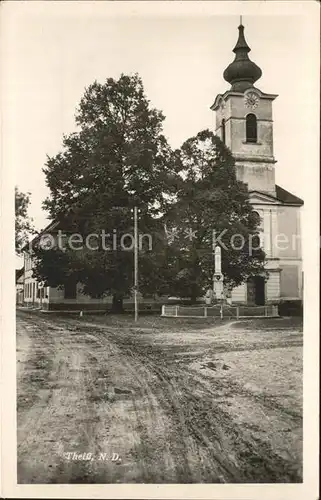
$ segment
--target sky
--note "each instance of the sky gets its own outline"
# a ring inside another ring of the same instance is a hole
[[[95,80],[102,82],[109,77],[118,78],[121,73],[131,74],[137,71],[142,78],[147,96],[155,107],[162,110],[165,116],[164,131],[172,147],[179,147],[185,139],[206,128],[214,129],[214,113],[210,109],[216,95],[228,89],[229,85],[223,78],[223,71],[234,58],[233,50],[238,34],[239,14],[243,14],[246,40],[251,48],[250,57],[263,70],[263,75],[256,85],[262,92],[279,94],[273,105],[274,131],[274,153],[276,160],[276,183],[304,199],[306,193],[303,179],[307,172],[307,151],[305,145],[310,132],[309,117],[312,110],[311,100],[313,68],[310,55],[315,41],[310,33],[308,19],[303,15],[292,14],[272,15],[256,9],[254,14],[247,8],[226,12],[222,9],[199,9],[196,13],[190,8],[185,11],[168,7],[156,12],[142,8],[115,8],[116,2],[102,2],[89,5],[85,2],[49,2],[44,9],[41,2],[9,2],[2,11],[2,69],[4,141],[3,165],[14,172],[15,183],[21,191],[30,192],[32,201],[29,212],[37,229],[43,228],[48,222],[41,206],[48,192],[42,170],[47,155],[52,156],[60,152],[63,135],[76,130],[74,114],[85,88]]]

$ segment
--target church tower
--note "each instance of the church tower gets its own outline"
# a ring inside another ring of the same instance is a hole
[[[216,114],[216,121],[215,132],[231,151],[235,159],[238,179],[248,184],[249,191],[259,191],[275,196],[276,192],[275,183],[275,161],[273,153],[273,134],[272,103],[277,95],[264,93],[254,86],[255,82],[261,77],[262,71],[255,63],[251,61],[248,55],[251,50],[245,39],[244,32],[244,26],[240,23],[238,39],[233,51],[235,55],[235,59],[225,70],[223,74],[224,78],[232,87],[223,94],[218,94],[211,108]]]
[[[238,28],[238,40],[233,50],[235,57],[225,70],[223,74],[224,79],[230,84],[230,88],[223,94],[218,94],[211,108],[216,114],[215,132],[231,151],[235,161],[237,178],[248,185],[249,200],[260,221],[260,244],[266,255],[265,267],[268,272],[268,278],[259,275],[250,279],[232,290],[231,303],[254,305],[276,304],[285,301],[302,301],[302,266],[301,245],[293,243],[300,240],[300,208],[303,204],[302,200],[275,183],[275,162],[273,148],[273,133],[272,104],[277,95],[264,93],[254,85],[262,75],[262,71],[249,57],[250,48],[245,39],[242,22]],[[277,241],[280,235],[289,242],[281,248]]]

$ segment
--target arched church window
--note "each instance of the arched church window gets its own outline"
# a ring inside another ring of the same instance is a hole
[[[255,115],[251,113],[246,116],[246,142],[256,143],[257,141],[257,119]]]
[[[258,250],[261,246],[261,239],[259,235],[256,234],[252,236],[251,241],[251,245],[253,251]]]
[[[260,215],[257,211],[252,211],[251,216],[252,220],[256,227],[258,232],[262,231],[261,223],[262,223]],[[258,250],[261,246],[261,239],[259,234],[253,234],[251,238],[251,245],[253,250]]]
[[[222,119],[221,128],[222,126],[222,141],[225,145],[226,143],[226,134],[225,119]]]

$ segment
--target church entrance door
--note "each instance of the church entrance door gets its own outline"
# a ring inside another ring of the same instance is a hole
[[[254,278],[255,284],[255,304],[258,305],[265,305],[265,281],[264,277],[258,276]]]
[[[264,277],[258,276],[255,277],[250,279],[247,283],[247,301],[248,305],[265,305],[265,281]]]

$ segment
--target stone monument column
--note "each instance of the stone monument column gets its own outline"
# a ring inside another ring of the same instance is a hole
[[[214,265],[213,286],[213,290],[215,299],[221,301],[224,299],[223,286],[223,275],[221,269],[221,250],[220,246],[216,245],[214,248],[214,261],[215,267]]]

